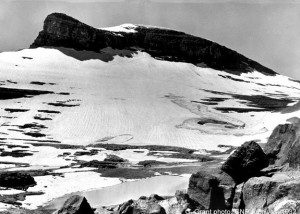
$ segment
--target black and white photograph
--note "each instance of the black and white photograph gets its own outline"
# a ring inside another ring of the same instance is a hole
[[[300,214],[300,0],[0,0],[0,214]]]

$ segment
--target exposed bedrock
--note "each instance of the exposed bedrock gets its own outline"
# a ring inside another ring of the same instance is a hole
[[[261,212],[263,210],[269,213],[294,213],[292,214],[300,213],[300,171],[288,171],[286,172],[280,172],[275,174],[271,177],[267,177],[263,176],[250,178],[243,186],[243,192],[242,199],[246,210],[249,210],[248,214],[253,214]]]
[[[93,28],[67,15],[59,13],[54,13],[49,15],[45,20],[43,29],[31,46],[31,48],[47,46],[73,48],[77,50],[86,50],[98,52],[103,48],[110,47],[117,49],[124,49],[134,47],[141,49],[151,54],[152,56],[162,58],[166,60],[186,62],[196,64],[200,63],[212,68],[219,70],[225,70],[232,73],[237,74],[248,72],[255,70],[270,75],[275,75],[276,73],[270,69],[265,67],[258,63],[236,52],[218,44],[208,40],[176,31],[162,28],[148,27],[138,25],[133,29],[137,32],[119,32],[115,33],[110,31]]]
[[[289,123],[283,124],[278,125],[273,131],[267,143],[264,148],[264,149],[270,160],[270,163],[279,166],[288,165],[288,167],[300,169],[300,118],[292,118],[288,119]]]

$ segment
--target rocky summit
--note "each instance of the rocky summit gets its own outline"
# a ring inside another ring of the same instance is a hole
[[[220,70],[225,70],[231,73],[238,74],[255,70],[270,75],[275,75],[275,72],[248,58],[236,52],[218,44],[202,38],[186,34],[182,32],[167,29],[150,27],[140,25],[136,25],[129,27],[132,31],[128,33],[121,32],[115,33],[105,30],[94,28],[79,21],[67,15],[60,13],[52,13],[45,20],[43,30],[39,35],[31,46],[31,48],[48,46],[74,48],[78,50],[89,50],[98,52],[105,47],[110,47],[118,49],[137,47],[154,56],[168,60],[186,62],[192,63],[197,65],[202,63],[209,67]]]

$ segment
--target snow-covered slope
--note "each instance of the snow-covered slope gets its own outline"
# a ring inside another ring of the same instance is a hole
[[[247,73],[238,76],[229,74],[225,72],[196,66],[188,63],[163,61],[155,59],[145,52],[137,51],[131,58],[116,56],[112,61],[106,62],[96,59],[81,61],[66,55],[57,49],[43,48],[37,48],[14,52],[0,53],[1,70],[0,75],[2,88],[13,89],[27,89],[50,92],[46,94],[36,95],[12,99],[2,99],[0,105],[2,141],[19,140],[17,141],[56,142],[71,144],[81,144],[85,145],[99,142],[114,143],[171,145],[200,149],[215,150],[219,144],[238,145],[246,140],[255,139],[265,140],[276,125],[289,117],[294,113],[282,114],[281,109],[286,106],[294,104],[298,99],[300,91],[300,84],[282,75],[266,76],[257,72]],[[76,51],[62,48],[63,52],[72,51],[78,54],[87,55],[87,51]],[[106,47],[102,54],[111,54],[116,51]],[[40,133],[35,135],[29,133]]]

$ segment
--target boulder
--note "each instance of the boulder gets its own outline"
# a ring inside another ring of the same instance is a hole
[[[224,210],[231,210],[232,206],[232,202],[234,194],[235,186],[236,185],[234,181],[228,174],[217,168],[218,169],[210,169],[206,171],[201,171],[191,175],[188,188],[188,194],[190,198],[200,204],[204,209],[217,210],[217,209]]]
[[[158,204],[163,207],[166,213],[167,214],[182,214],[195,211],[195,210],[199,208],[199,204],[192,200],[187,193],[187,190],[177,190],[175,196],[176,197],[169,197],[166,199],[158,201]]]
[[[133,210],[133,214],[166,214],[166,212],[164,208],[160,205],[156,203],[151,203],[148,201],[138,200],[135,205]]]
[[[186,213],[186,210],[191,210],[187,207],[190,205],[184,201],[177,201],[176,197],[173,197],[162,201],[159,203],[165,210],[167,214],[181,214]]]
[[[165,210],[159,203],[163,198],[155,194],[154,194],[149,197],[142,196],[137,200],[130,200],[120,205],[119,205],[106,209],[106,211],[102,211],[101,213],[105,213],[108,209],[112,211],[116,214],[166,214]]]
[[[0,175],[0,186],[3,187],[18,189],[23,189],[25,190],[30,187],[36,185],[36,183],[34,179],[31,175],[27,173],[13,172],[1,172]]]
[[[279,172],[275,174],[271,177],[267,177],[263,176],[250,178],[244,185],[242,193],[243,195],[243,202],[245,205],[245,210],[247,210],[247,214],[253,214],[258,213],[264,211],[270,213],[278,213],[282,212],[291,213],[300,213],[300,171],[289,171],[285,172]]]
[[[133,200],[128,200],[130,201],[125,202],[121,205],[119,207],[116,211],[118,211],[119,214],[132,214],[133,212]]]
[[[77,195],[74,195],[72,196],[66,200],[62,207],[53,214],[94,214],[94,208],[93,210],[85,197]]]
[[[300,118],[292,118],[287,121],[290,123],[282,124],[278,125],[273,131],[269,138],[267,143],[264,148],[265,153],[266,153],[270,160],[270,163],[279,166],[287,165],[292,168],[298,168],[300,165]]]
[[[237,184],[241,183],[245,181],[251,177],[258,175],[260,170],[268,166],[268,160],[266,155],[262,149],[257,143],[253,141],[248,141],[250,142],[245,142],[243,145],[236,149],[222,165],[221,169],[225,172],[229,174],[235,181]]]

